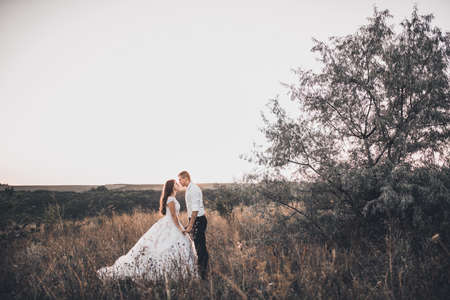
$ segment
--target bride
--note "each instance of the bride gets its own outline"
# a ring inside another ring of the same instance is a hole
[[[160,200],[160,212],[163,216],[148,230],[126,254],[118,258],[112,266],[104,267],[97,270],[98,277],[103,280],[110,279],[124,279],[127,277],[134,279],[156,280],[167,276],[173,279],[179,278],[180,274],[184,278],[191,274],[197,276],[196,262],[197,258],[195,247],[188,234],[184,234],[184,229],[178,218],[179,215],[180,205],[174,195],[183,188],[174,180],[168,180],[164,185]]]

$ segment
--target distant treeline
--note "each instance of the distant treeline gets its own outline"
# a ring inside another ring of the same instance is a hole
[[[104,215],[109,215],[113,212],[118,213],[129,213],[136,209],[151,211],[158,210],[161,192],[153,190],[137,191],[117,191],[109,190],[103,185],[85,192],[62,192],[42,190],[34,191],[17,191],[11,188],[0,191],[0,229],[3,230],[11,226],[23,226],[33,223],[51,223],[60,218],[68,220],[73,220],[82,219],[89,216]],[[214,197],[215,193],[211,190],[203,190],[205,201]],[[181,205],[181,209],[185,209],[184,193],[179,193],[177,197]]]

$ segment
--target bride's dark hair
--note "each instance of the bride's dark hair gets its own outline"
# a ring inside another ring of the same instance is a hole
[[[165,182],[160,199],[160,213],[163,215],[167,214],[166,213],[166,206],[168,197],[172,194],[174,189],[175,181],[176,180],[172,179]]]

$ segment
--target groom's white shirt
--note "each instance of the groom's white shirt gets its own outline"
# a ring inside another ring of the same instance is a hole
[[[185,198],[188,215],[189,219],[191,217],[192,213],[192,211],[198,211],[197,217],[202,216],[205,214],[203,202],[202,192],[200,188],[195,184],[191,182],[190,183],[187,188],[185,194]]]

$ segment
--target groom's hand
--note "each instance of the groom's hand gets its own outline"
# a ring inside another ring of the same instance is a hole
[[[188,226],[185,230],[185,232],[190,233],[192,230],[192,226]]]

